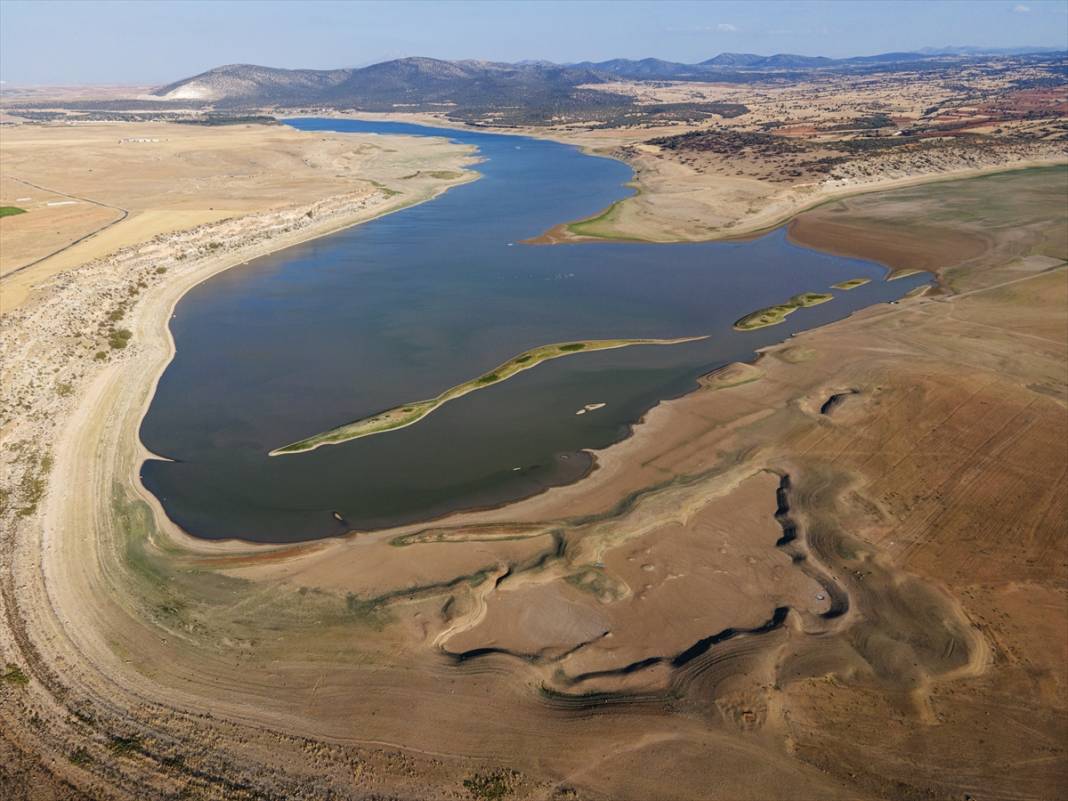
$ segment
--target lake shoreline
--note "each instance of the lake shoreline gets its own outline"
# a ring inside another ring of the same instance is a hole
[[[927,172],[887,177],[874,175],[863,181],[852,179],[827,180],[820,184],[807,184],[788,188],[782,197],[772,196],[765,199],[753,213],[743,212],[741,206],[731,208],[736,220],[729,226],[713,231],[678,230],[671,237],[658,232],[660,223],[622,222],[618,228],[593,235],[572,230],[623,206],[647,201],[660,193],[645,178],[646,170],[642,160],[618,157],[606,152],[625,140],[546,130],[534,127],[497,127],[486,125],[471,126],[455,122],[442,115],[427,113],[388,112],[329,112],[317,116],[328,119],[408,123],[465,132],[485,133],[539,139],[578,147],[585,155],[621,161],[631,169],[633,176],[629,186],[634,193],[583,219],[563,221],[529,240],[527,244],[550,244],[616,241],[655,244],[675,244],[683,242],[744,241],[758,237],[788,224],[800,215],[829,203],[876,193],[1001,174],[1066,165],[1068,160],[1063,154],[1021,157],[979,165],[951,165]],[[721,181],[729,180],[723,176],[712,176]]]
[[[710,368],[752,356],[755,349],[804,328],[839,318],[864,305],[897,298],[907,290],[875,282],[870,291],[794,320],[780,333],[739,337],[730,326],[740,315],[782,300],[752,269],[725,294],[718,287],[752,261],[796,293],[852,277],[854,268],[875,279],[884,271],[872,264],[845,265],[814,250],[791,249],[782,230],[741,249],[714,245],[681,245],[664,275],[647,269],[659,260],[659,247],[608,247],[592,261],[585,249],[505,249],[548,220],[616,196],[632,173],[617,160],[588,158],[572,147],[476,133],[459,140],[485,149],[487,183],[437,205],[316,249],[312,262],[280,260],[224,283],[222,295],[201,291],[182,314],[187,322],[174,331],[188,350],[169,375],[171,392],[156,396],[141,435],[149,447],[188,465],[147,464],[143,479],[146,489],[163,498],[174,519],[198,536],[288,543],[342,535],[344,530],[379,530],[470,508],[510,503],[580,479],[584,450],[603,448],[629,434],[631,424],[661,400],[687,394]],[[674,337],[714,331],[710,344],[665,357],[658,353],[596,360],[609,369],[579,377],[572,368],[558,368],[463,405],[423,426],[398,433],[396,445],[375,440],[291,464],[269,464],[281,443],[305,443],[309,431],[333,432],[339,420],[376,420],[384,410],[414,408],[416,402],[533,344],[593,336]],[[444,290],[464,299],[449,315],[451,328],[428,328],[428,349],[405,373],[390,351],[374,345],[384,315],[395,302],[398,316],[387,318],[415,341],[440,315],[423,322],[407,310],[422,307]],[[274,362],[252,363],[248,377],[215,382],[191,405],[184,389],[201,374],[224,375],[248,349],[276,342]],[[500,333],[482,355],[435,343],[462,342],[465,329],[455,311],[466,308]],[[440,135],[441,129],[294,119],[302,129]],[[236,451],[216,450],[230,414],[225,403],[205,414],[217,397],[228,397],[230,406],[246,409],[248,425]],[[463,254],[450,272],[421,267],[439,261],[419,242],[444,221],[450,227],[433,236],[439,247]],[[530,297],[557,298],[550,313],[534,315],[535,326],[514,328],[511,316],[527,312]],[[308,351],[331,363],[353,365],[338,382],[305,364]],[[233,327],[246,303],[269,310],[265,325]],[[562,207],[556,198],[578,174],[590,188]],[[485,226],[484,203],[503,203],[511,215]],[[647,309],[637,329],[617,313],[637,303]],[[574,408],[609,399],[610,408],[591,417],[575,416]],[[521,293],[496,289],[498,277],[529,282]],[[520,206],[506,205],[527,177],[535,181]],[[540,283],[540,279],[579,276],[573,288]],[[589,299],[607,295],[613,303],[588,316]],[[468,451],[476,461],[450,462],[455,447]],[[348,263],[372,265],[366,272],[335,269]],[[450,236],[464,237],[477,244],[450,246]],[[398,277],[417,282],[398,293]],[[607,272],[597,266],[606,259],[620,267]],[[511,267],[506,273],[492,266],[501,258]],[[227,331],[221,342],[203,332]],[[300,294],[278,303],[291,286]],[[342,307],[330,298],[354,298]],[[313,269],[305,280],[297,266]],[[226,498],[248,498],[242,507]],[[367,295],[362,286],[383,287]],[[597,397],[610,386],[613,397]]]
[[[622,437],[603,449],[583,449],[591,458],[590,467],[578,479],[561,485],[548,485],[534,493],[516,499],[433,514],[414,522],[371,529],[356,529],[343,534],[282,543],[273,543],[241,538],[209,539],[189,534],[168,516],[158,498],[143,485],[137,469],[132,476],[139,495],[154,509],[161,530],[167,530],[172,538],[183,546],[199,551],[276,549],[282,547],[301,547],[373,533],[390,532],[394,534],[446,519],[486,513],[494,514],[549,494],[582,486],[593,473],[604,473],[606,462],[616,450],[634,440],[638,432],[651,428],[648,421],[662,418],[660,407],[674,403],[700,388],[696,386],[680,396],[664,399],[627,427]],[[369,212],[363,209],[340,219],[320,222],[297,235],[270,240],[268,245],[207,260],[199,265],[195,274],[184,276],[180,284],[168,284],[169,300],[166,308],[153,309],[152,319],[169,320],[179,302],[190,290],[219,273],[248,261],[361,224],[411,205],[406,204],[393,206],[386,204]],[[150,451],[142,444],[137,433],[155,395],[155,388],[177,350],[169,326],[165,324],[166,354],[147,390],[143,404],[134,426],[134,436],[142,459],[158,459],[165,458]],[[477,173],[469,174],[464,180],[452,183],[417,203],[431,200],[453,186],[477,179]],[[140,304],[132,311],[140,317],[133,324],[141,333],[142,345],[147,332],[139,321],[145,314]],[[747,364],[755,365],[762,359],[765,348],[761,348]],[[294,210],[294,217],[302,216],[305,209]],[[260,214],[240,218],[247,223]],[[833,325],[843,321],[837,320],[826,325]]]
[[[141,441],[139,431],[162,375],[177,351],[169,323],[179,302],[192,289],[219,274],[250,261],[319,239],[435,198],[449,189],[479,179],[479,173],[469,168],[479,161],[472,148],[449,144],[457,153],[450,163],[457,168],[456,179],[422,182],[411,197],[373,187],[288,208],[250,213],[156,237],[150,241],[128,246],[50,279],[30,302],[4,315],[5,331],[22,341],[11,349],[14,359],[22,351],[35,353],[33,360],[65,365],[60,375],[72,373],[63,397],[41,398],[35,408],[50,409],[54,425],[66,426],[72,418],[85,427],[100,409],[83,401],[85,393],[98,382],[122,384],[123,393],[145,397],[127,435],[140,455],[130,478],[135,489],[155,510],[159,525],[185,544],[209,542],[188,534],[169,519],[157,498],[142,485],[138,468],[141,460],[167,458],[151,452]],[[49,325],[30,321],[62,316],[51,311],[59,303],[65,315],[79,315],[79,305],[96,290],[106,298],[124,295],[106,287],[121,286],[126,276],[144,275],[132,303],[128,303],[121,324],[133,333],[129,345],[98,358],[75,359],[43,355],[58,337],[47,333]],[[68,455],[56,444],[47,457],[57,472],[68,460]],[[39,426],[36,436],[46,443],[57,439]],[[76,298],[63,306],[61,297],[77,292]],[[50,478],[45,472],[39,480],[44,483]]]
[[[416,199],[394,204],[389,203],[390,195],[384,195],[385,202],[370,212],[345,215],[342,219],[317,226],[292,238],[271,241],[268,246],[251,253],[243,253],[222,259],[217,263],[207,263],[193,276],[181,285],[180,292],[171,292],[165,314],[159,315],[158,319],[168,321],[174,316],[176,307],[191,290],[227,270],[255,259],[275,254],[295,246],[326,237],[423,203],[432,201],[452,188],[477,180],[480,176],[475,170],[463,169],[460,179],[450,181],[439,189]],[[165,322],[162,330],[166,344],[166,357],[156,371],[137,419],[134,435],[143,459],[166,459],[150,451],[141,441],[140,429],[155,397],[160,380],[178,350],[169,323]],[[172,520],[155,494],[144,486],[138,466],[135,482],[138,493],[152,508],[159,522],[173,533],[177,533],[181,542],[185,545],[218,542],[191,534]],[[241,547],[271,545],[257,541],[240,539]],[[469,164],[477,164],[478,158],[470,158]]]

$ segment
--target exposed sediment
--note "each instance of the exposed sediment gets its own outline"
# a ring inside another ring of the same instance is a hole
[[[96,366],[91,357],[97,342],[75,345],[79,319],[101,325],[129,287],[113,278],[114,297],[71,279],[61,299],[24,324],[68,334],[86,372],[68,395],[57,390],[74,373],[51,373],[30,341],[12,341],[29,371],[11,396],[14,410],[48,392],[51,415],[18,420],[55,446],[50,471],[37,459],[0,532],[5,568],[0,574],[0,659],[26,678],[0,681],[0,779],[60,788],[59,797],[166,799],[434,797],[463,793],[470,777],[505,770],[513,797],[700,797],[712,788],[724,797],[797,798],[949,797],[979,787],[1000,797],[1049,798],[1060,784],[1064,767],[1063,580],[1065,340],[1063,260],[1028,262],[1030,251],[1064,239],[1020,220],[1027,188],[1014,185],[1013,247],[1026,254],[969,264],[957,295],[916,298],[864,312],[765,350],[753,369],[720,372],[693,394],[654,408],[632,438],[600,454],[589,478],[517,504],[391,531],[281,548],[189,540],[138,489],[136,427],[151,391],[143,382],[169,359],[165,321],[176,298],[198,278],[181,263],[153,278],[151,254],[131,255],[124,279],[145,282],[124,320],[133,334],[127,349]],[[819,411],[844,386],[860,392],[829,415]]]

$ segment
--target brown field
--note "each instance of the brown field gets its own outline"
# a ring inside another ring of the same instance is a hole
[[[93,252],[102,257],[58,276],[6,316],[1,431],[5,437],[0,640],[0,776],[17,798],[258,798],[805,799],[1052,798],[1068,781],[1066,468],[1064,446],[1068,431],[1068,228],[1065,169],[1034,170],[848,198],[800,216],[789,233],[803,243],[937,274],[937,290],[866,311],[766,350],[755,366],[734,365],[704,379],[698,392],[655,408],[630,439],[604,452],[588,479],[502,509],[454,516],[432,524],[283,548],[194,541],[172,526],[138,482],[138,422],[173,348],[165,325],[175,301],[202,277],[271,248],[401,205],[367,179],[457,170],[470,158],[454,145],[368,138],[350,155],[333,140],[266,129],[252,133],[266,149],[234,163],[251,142],[201,139],[176,152],[192,178],[138,182],[145,165],[102,134],[82,151],[130,172],[112,188],[74,176],[57,189],[129,209],[203,212],[240,204],[246,215],[163,236],[149,247],[122,247],[158,224]],[[134,345],[99,361],[79,334],[135,286],[139,295],[124,314]],[[317,180],[341,168],[330,191],[360,200],[317,205]],[[90,134],[72,127],[39,138],[46,149]],[[450,185],[428,176],[415,201]],[[241,169],[252,175],[243,194],[228,195]]]

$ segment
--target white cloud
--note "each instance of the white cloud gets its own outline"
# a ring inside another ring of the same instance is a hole
[[[1014,6],[1012,10],[1014,13],[1025,14],[1030,13],[1031,10],[1030,7],[1022,4],[1017,4],[1019,5]]]
[[[711,32],[732,33],[741,30],[738,26],[728,23],[720,23],[713,25],[695,25],[680,27],[669,27],[664,30],[674,33],[707,33]]]

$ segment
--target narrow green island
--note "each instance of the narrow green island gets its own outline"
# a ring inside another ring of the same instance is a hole
[[[905,268],[896,270],[886,279],[889,281],[897,280],[921,273],[923,270],[908,268]]]
[[[870,283],[870,278],[855,278],[854,279],[850,279],[832,285],[832,288],[846,291],[851,290]]]
[[[310,451],[322,446],[341,443],[410,426],[425,417],[445,403],[477,390],[496,384],[546,361],[579,353],[641,345],[671,345],[705,339],[704,336],[670,339],[626,339],[592,340],[544,345],[521,353],[482,375],[447,390],[434,398],[405,404],[318,434],[270,451],[270,457]]]
[[[740,331],[748,331],[782,323],[788,315],[800,308],[818,305],[833,299],[833,294],[808,292],[791,297],[786,303],[769,307],[755,311],[745,316],[734,323],[734,329]]]
[[[12,216],[20,214],[26,213],[26,210],[15,206],[0,206],[0,217]]]

